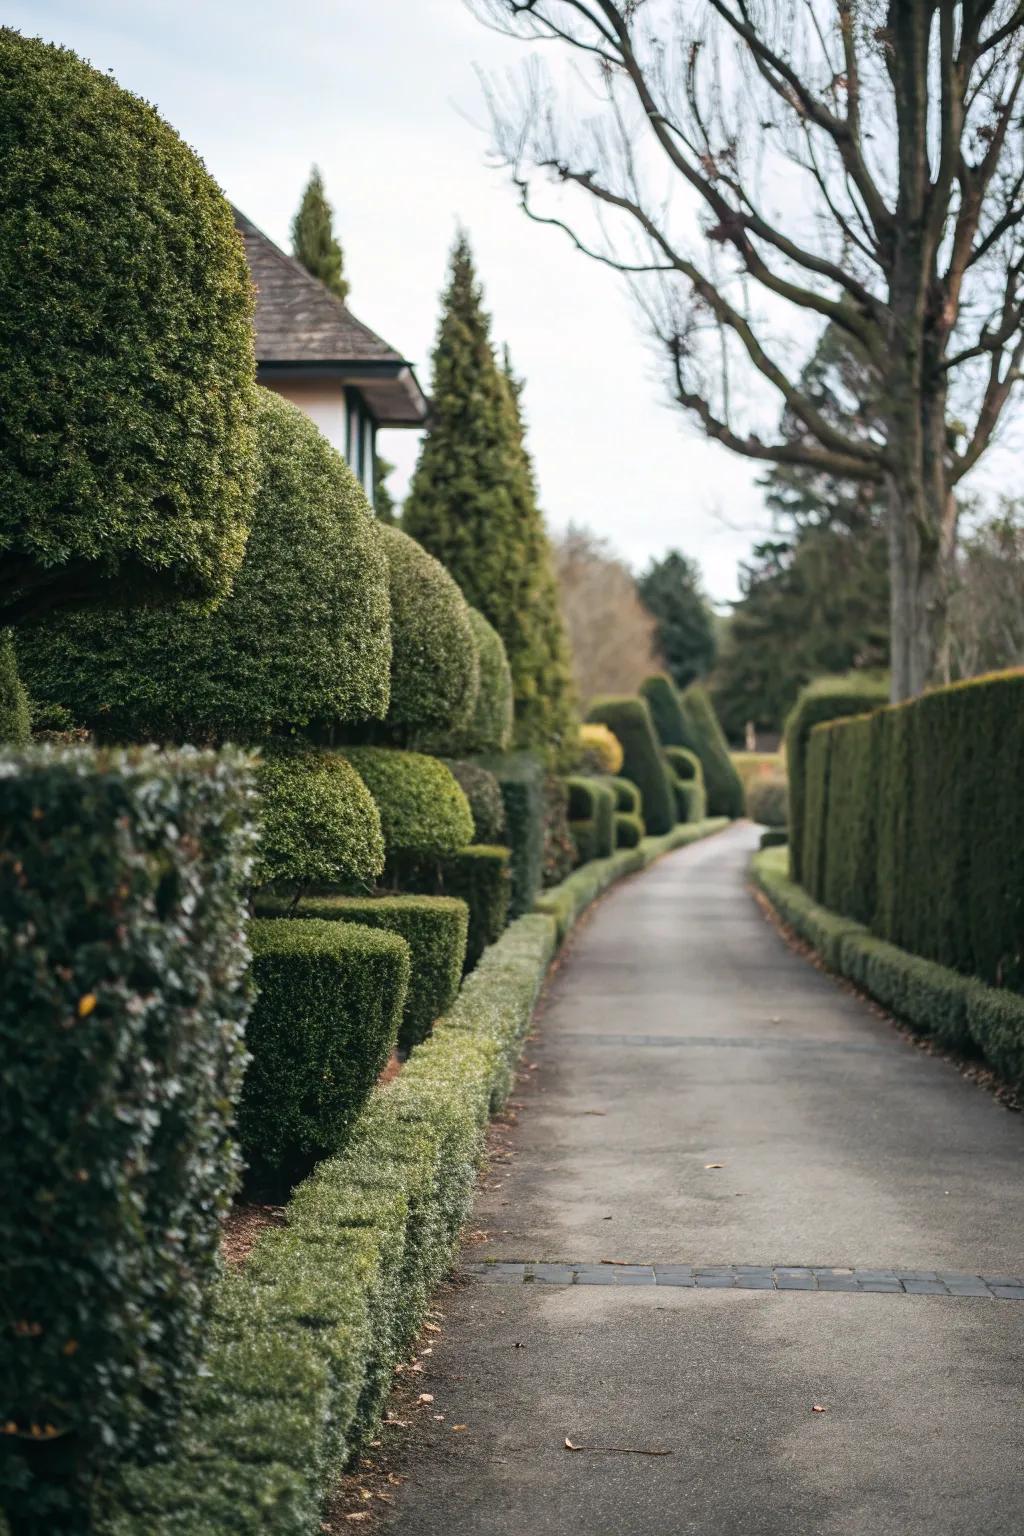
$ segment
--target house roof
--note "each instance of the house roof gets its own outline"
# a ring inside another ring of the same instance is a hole
[[[275,377],[314,378],[326,376],[358,386],[380,426],[421,426],[427,415],[427,402],[410,363],[353,315],[346,305],[235,208],[235,223],[241,235],[256,289],[255,347],[259,378],[269,384]]]

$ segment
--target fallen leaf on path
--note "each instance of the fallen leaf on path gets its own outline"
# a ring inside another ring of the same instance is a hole
[[[430,1333],[438,1334],[442,1331],[439,1325],[428,1322],[424,1324],[424,1330]]]
[[[434,1401],[434,1395],[430,1393],[420,1393],[417,1399],[417,1402],[425,1404],[432,1404]]]
[[[408,1427],[408,1422],[395,1417],[388,1417],[383,1420],[384,1426],[395,1427]]]
[[[348,1522],[353,1523],[367,1521],[370,1517],[369,1512],[365,1511],[347,1513],[343,1518]]]
[[[725,1165],[719,1162],[713,1162],[704,1165],[705,1170],[722,1169]]]
[[[674,1454],[670,1449],[641,1448],[577,1445],[566,1436],[564,1443],[565,1449],[571,1452],[594,1452],[608,1454],[633,1454],[660,1457]]]
[[[451,1426],[452,1432],[462,1432],[467,1430],[468,1426],[465,1424],[456,1424]]]
[[[623,1266],[627,1265],[629,1261],[624,1261],[605,1258],[598,1260],[601,1264],[617,1266]]]
[[[828,1411],[826,1405],[817,1404],[812,1405],[812,1412],[817,1413],[824,1413]]]

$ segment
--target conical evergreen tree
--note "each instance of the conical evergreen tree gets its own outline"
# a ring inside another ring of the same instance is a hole
[[[318,167],[314,166],[292,224],[293,253],[298,261],[340,299],[346,300],[350,286],[343,274],[343,256],[342,249],[333,232],[333,210],[326,197],[323,181]]]
[[[515,745],[540,750],[556,761],[570,741],[575,717],[567,641],[560,610],[551,552],[540,510],[520,412],[521,383],[497,365],[467,237],[461,232],[454,245],[433,361],[433,425],[424,442],[403,515],[403,528],[447,566],[472,606],[481,611],[505,641],[515,689]]]

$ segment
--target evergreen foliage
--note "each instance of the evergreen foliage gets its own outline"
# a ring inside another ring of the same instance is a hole
[[[713,620],[703,589],[698,565],[679,551],[672,550],[659,560],[653,560],[637,584],[641,600],[657,622],[657,646],[677,686],[682,690],[695,680],[706,676],[715,662],[716,647]]]
[[[472,844],[451,854],[421,861],[410,869],[406,877],[406,888],[461,899],[469,908],[469,925],[465,961],[466,972],[474,968],[487,948],[498,940],[507,925],[511,888],[510,865],[511,854],[509,848],[501,845]]]
[[[474,842],[490,846],[500,844],[506,825],[505,811],[499,783],[495,775],[479,763],[462,760],[442,759],[467,797],[474,823]]]
[[[375,747],[345,747],[344,754],[367,786],[379,811],[387,857],[392,864],[410,857],[445,855],[469,844],[473,837],[473,819],[466,796],[442,760],[414,752]]]
[[[19,660],[30,692],[46,705],[66,707],[75,722],[113,740],[258,741],[276,732],[383,715],[388,705],[389,642],[387,568],[364,495],[345,462],[300,410],[268,390],[259,390],[257,416],[261,478],[249,544],[231,596],[211,613],[185,603],[157,608],[101,609],[52,615],[19,631]]]
[[[385,848],[379,813],[371,794],[354,768],[338,754],[313,750],[283,750],[266,755],[258,767],[261,837],[254,883],[301,890],[310,885],[369,884],[383,872],[385,860]]]
[[[510,917],[515,918],[531,911],[542,882],[545,850],[546,783],[543,763],[534,753],[520,752],[485,758],[482,763],[498,778],[505,810],[506,831],[504,839],[511,850],[511,871]]]
[[[28,743],[31,726],[31,711],[28,696],[19,676],[14,648],[11,635],[0,632],[0,745],[20,746]]]
[[[677,820],[674,795],[668,767],[661,750],[650,711],[644,698],[611,697],[593,701],[587,719],[607,725],[622,744],[624,756],[622,776],[636,783],[642,796],[643,816],[647,832],[656,836],[669,832]]]
[[[515,690],[515,743],[557,757],[572,736],[573,714],[568,649],[560,615],[550,549],[537,501],[532,469],[523,441],[518,385],[497,366],[467,238],[460,234],[454,247],[433,362],[433,424],[424,442],[403,517],[403,527],[448,568],[468,600],[493,626],[504,641]]]
[[[350,286],[343,274],[343,251],[333,231],[333,210],[327,199],[319,167],[314,166],[292,223],[293,253],[301,265],[342,301],[347,298]]]
[[[727,743],[710,697],[702,684],[694,682],[682,696],[682,708],[690,740],[680,743],[697,753],[702,763],[707,797],[707,814],[712,817],[723,816],[734,818],[742,816],[744,811],[744,792],[742,782],[729,754]]]
[[[400,520],[400,509],[393,496],[387,482],[396,465],[375,453],[373,469],[373,502],[375,515],[380,523],[392,526],[398,525]]]
[[[223,597],[241,562],[251,515],[254,371],[251,280],[229,206],[199,160],[152,108],[71,53],[3,27],[0,34],[0,510],[0,624],[50,606],[91,601],[105,589],[118,595]]]

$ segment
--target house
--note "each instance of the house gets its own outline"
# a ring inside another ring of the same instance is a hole
[[[256,288],[255,345],[258,381],[298,405],[347,459],[373,503],[376,430],[381,427],[423,427],[429,406],[410,363],[353,315],[346,305],[235,209],[235,223],[241,235]]]

